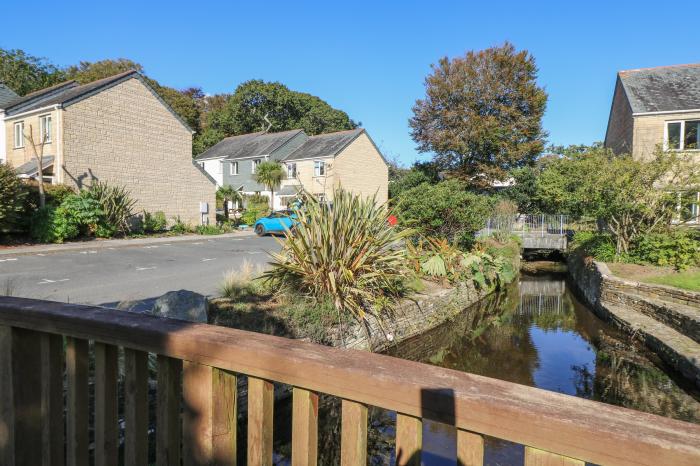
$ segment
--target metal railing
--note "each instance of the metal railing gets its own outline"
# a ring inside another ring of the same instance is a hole
[[[523,214],[521,215],[492,217],[487,219],[485,227],[479,234],[488,236],[496,232],[504,232],[519,235],[565,235],[569,229],[568,216],[556,214]]]

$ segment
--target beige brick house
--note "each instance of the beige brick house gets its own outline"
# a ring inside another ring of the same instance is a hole
[[[604,145],[617,154],[629,153],[636,159],[648,159],[659,148],[694,154],[700,167],[700,64],[689,64],[620,71],[617,76]],[[679,216],[685,221],[700,223],[700,192],[693,189],[679,193]]]
[[[301,189],[332,202],[333,191],[338,186],[366,197],[376,196],[377,202],[384,203],[388,198],[388,166],[382,154],[364,129],[358,129],[311,136],[306,135],[302,129],[275,133],[254,133],[227,138],[198,156],[197,160],[221,186],[231,186],[245,194],[259,193],[269,196],[269,191],[254,181],[255,165],[265,160],[276,160],[285,167],[288,175],[275,195],[273,201],[275,209],[285,208],[288,202],[294,199]]]
[[[38,168],[29,137],[39,149],[43,140],[43,164],[45,181],[57,184],[64,184],[80,189],[96,181],[125,186],[137,202],[137,210],[163,211],[169,219],[175,217],[193,224],[214,220],[216,183],[191,158],[192,131],[184,122],[156,93],[139,73],[130,71],[84,85],[71,81],[27,95],[11,103],[5,110],[5,139],[7,160],[22,177],[37,177]],[[206,203],[207,214],[200,213],[201,203]]]

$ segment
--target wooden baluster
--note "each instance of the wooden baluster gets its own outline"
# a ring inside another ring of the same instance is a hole
[[[117,396],[118,360],[118,349],[114,346],[95,342],[95,466],[116,466],[118,461],[118,419]]]
[[[212,431],[212,444],[214,464],[231,466],[236,464],[237,408],[237,377],[233,373],[215,368],[213,372],[212,393],[213,400]]]
[[[292,466],[316,466],[317,462],[318,442],[318,394],[298,387],[294,387],[293,392],[293,411],[292,442]]]
[[[14,408],[12,374],[12,327],[6,326],[0,326],[0,382],[0,415],[0,464],[7,465],[13,465],[15,462],[14,451]]]
[[[42,429],[42,451],[43,455],[42,466],[63,466],[65,462],[64,410],[63,391],[64,387],[63,382],[64,368],[63,337],[59,335],[44,333],[41,336],[41,367],[42,399],[41,409],[43,422]]]
[[[193,465],[209,465],[212,461],[212,397],[213,367],[202,365],[185,360],[183,370],[183,399],[184,407],[183,430],[183,462],[184,466]]]
[[[89,406],[88,389],[88,341],[67,336],[66,341],[66,366],[67,388],[66,424],[67,428],[66,434],[67,440],[67,466],[88,466],[88,410]]]
[[[274,387],[272,382],[252,377],[248,377],[248,446],[247,457],[249,466],[268,466],[272,464],[273,420]]]
[[[124,452],[125,464],[136,466],[146,465],[148,461],[148,353],[125,348],[124,352],[125,378],[125,405],[124,409],[125,429],[125,443]]]
[[[343,399],[342,402],[342,421],[341,444],[341,466],[366,466],[367,462],[367,428],[368,414],[366,405]]]
[[[584,466],[585,462],[553,453],[527,446],[525,448],[525,457],[524,466]]]
[[[402,466],[420,466],[421,462],[422,436],[422,419],[398,413],[397,412],[396,431],[396,453],[397,465]]]
[[[458,466],[479,466],[483,465],[484,451],[484,445],[483,436],[478,434],[463,430],[457,429],[457,452]]]
[[[181,391],[182,361],[164,356],[158,355],[157,388],[157,402],[156,455],[157,466],[180,465],[181,461],[181,424],[180,413]]]

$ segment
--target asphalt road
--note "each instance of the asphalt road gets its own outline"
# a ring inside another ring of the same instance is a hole
[[[142,301],[144,305],[168,291],[186,289],[210,296],[216,296],[225,273],[231,270],[238,270],[245,260],[262,267],[269,259],[267,252],[280,248],[274,238],[268,237],[245,236],[238,238],[223,238],[199,239],[193,241],[90,250],[70,251],[45,254],[40,253],[0,258],[0,294],[75,303],[113,306],[122,301]]]

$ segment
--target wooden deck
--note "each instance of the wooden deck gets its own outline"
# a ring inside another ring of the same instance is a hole
[[[376,406],[397,412],[397,464],[419,464],[423,418],[455,426],[459,465],[475,465],[483,463],[483,435],[487,435],[526,445],[525,465],[583,465],[585,461],[603,465],[663,465],[688,466],[700,464],[700,426],[688,423],[497,380],[377,354],[328,347],[261,334],[93,307],[7,297],[0,298],[0,465],[88,465],[88,369],[88,341],[96,342],[94,366],[100,382],[95,386],[95,462],[98,466],[117,464],[116,373],[118,347],[124,347],[126,441],[124,451],[127,465],[146,465],[148,452],[147,429],[148,352],[158,354],[156,453],[158,465],[179,464],[181,456],[185,465],[236,464],[236,377],[248,376],[248,465],[272,465],[273,381],[294,386],[292,461],[293,465],[316,465],[319,392],[342,398],[342,432],[341,455],[343,465],[367,465],[367,406]],[[67,386],[64,433],[63,383]]]

